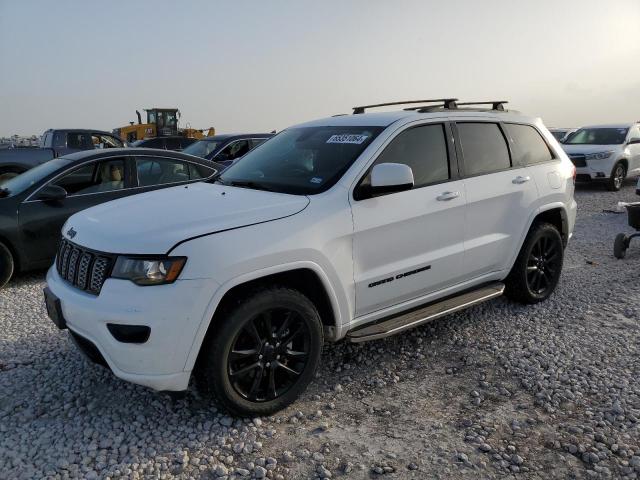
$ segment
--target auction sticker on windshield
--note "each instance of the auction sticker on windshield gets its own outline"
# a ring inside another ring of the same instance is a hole
[[[367,135],[357,134],[337,134],[331,136],[326,143],[345,144],[362,144],[368,137]]]

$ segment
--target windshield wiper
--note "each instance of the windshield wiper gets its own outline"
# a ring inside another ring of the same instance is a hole
[[[257,182],[251,181],[226,181],[218,180],[218,182],[224,185],[237,187],[244,188],[248,188],[258,190],[271,191],[271,192],[275,191],[275,190],[263,184]]]

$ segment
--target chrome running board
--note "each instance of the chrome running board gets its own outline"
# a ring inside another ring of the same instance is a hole
[[[506,286],[500,282],[494,282],[471,291],[414,309],[406,313],[402,313],[375,324],[357,328],[348,332],[346,338],[351,342],[358,343],[388,337],[418,326],[440,317],[472,306],[502,295]]]

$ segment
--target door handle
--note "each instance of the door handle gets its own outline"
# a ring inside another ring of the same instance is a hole
[[[527,182],[531,180],[531,177],[529,176],[517,176],[516,178],[512,180],[512,183],[517,184],[522,184]]]
[[[444,192],[436,198],[436,200],[441,201],[448,201],[459,197],[460,196],[460,192],[456,191],[455,192],[447,191],[448,192]]]

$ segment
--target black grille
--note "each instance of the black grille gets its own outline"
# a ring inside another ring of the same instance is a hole
[[[114,257],[110,255],[92,251],[80,247],[65,239],[61,240],[56,259],[56,268],[60,276],[69,283],[82,290],[92,294],[98,295],[105,281],[109,274],[114,261]]]
[[[585,155],[581,154],[578,154],[574,155],[569,155],[570,158],[573,163],[576,167],[585,167],[587,166],[586,162]]]

